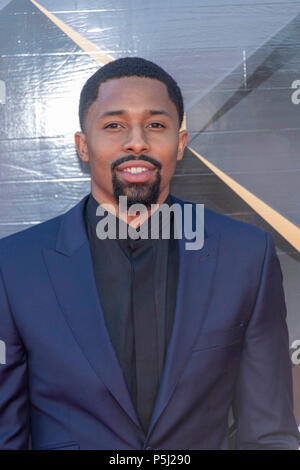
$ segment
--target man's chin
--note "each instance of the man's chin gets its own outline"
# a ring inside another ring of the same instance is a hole
[[[122,182],[116,178],[113,178],[114,197],[117,203],[119,203],[119,196],[127,196],[127,206],[128,208],[135,204],[142,204],[149,208],[151,207],[151,204],[156,204],[158,200],[160,187],[160,176],[154,182],[150,183],[126,183]]]
[[[116,199],[119,204],[119,196],[127,196],[127,206],[128,208],[135,204],[142,204],[150,208],[151,204],[156,204],[158,199],[159,194],[154,193],[148,188],[141,188],[139,187],[135,188],[126,188],[123,192],[118,194]],[[141,186],[137,184],[133,183],[135,186]]]

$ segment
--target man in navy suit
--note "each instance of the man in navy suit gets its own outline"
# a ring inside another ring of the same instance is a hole
[[[229,449],[228,418],[231,409],[235,420],[237,449],[297,449],[299,436],[293,413],[292,382],[286,314],[281,271],[271,235],[263,230],[204,209],[204,243],[196,249],[187,249],[189,223],[200,225],[195,204],[182,201],[169,194],[169,184],[175,169],[176,161],[182,159],[188,132],[180,130],[183,116],[183,104],[180,89],[170,75],[153,63],[140,58],[124,58],[104,66],[88,80],[81,93],[80,108],[81,131],[75,134],[78,155],[91,167],[91,193],[65,214],[4,239],[0,242],[0,337],[1,343],[0,384],[0,449],[28,449],[54,449]],[[158,239],[120,238],[120,228],[136,227],[137,215],[127,212],[137,203],[147,208],[139,227],[153,227],[152,203],[171,208],[176,205],[182,215],[188,205],[193,217],[169,217],[170,237],[164,240],[160,229]],[[98,230],[105,218],[101,208],[108,208],[113,220],[120,222],[117,237],[106,237]],[[126,196],[129,210],[121,213],[119,203],[121,196]]]

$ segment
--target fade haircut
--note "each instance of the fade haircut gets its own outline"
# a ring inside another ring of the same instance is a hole
[[[87,81],[81,90],[79,108],[79,119],[81,128],[84,133],[84,122],[90,106],[97,99],[100,85],[108,80],[134,76],[155,79],[160,81],[166,85],[169,97],[176,107],[178,114],[180,128],[183,120],[184,110],[183,100],[181,91],[175,80],[163,69],[155,63],[145,59],[137,57],[124,57],[111,62],[103,66],[94,73]]]

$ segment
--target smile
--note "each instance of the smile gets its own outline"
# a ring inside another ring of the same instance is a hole
[[[123,170],[125,172],[129,172],[133,174],[136,174],[149,171],[147,168],[143,167],[129,167]]]
[[[146,168],[138,167],[131,168],[129,167],[121,171],[119,171],[119,174],[123,177],[121,178],[127,181],[127,182],[136,183],[141,182],[145,182],[151,179],[152,175],[154,174],[154,170],[150,170]]]
[[[131,160],[119,165],[117,169],[118,174],[122,177],[122,179],[130,183],[141,183],[146,182],[151,179],[153,175],[158,168],[151,163],[144,161],[135,161]]]

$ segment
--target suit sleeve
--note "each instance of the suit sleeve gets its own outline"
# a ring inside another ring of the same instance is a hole
[[[1,349],[0,372],[0,450],[16,449],[28,449],[29,441],[29,411],[28,396],[27,373],[27,358],[26,351],[20,338],[12,317],[6,291],[1,272],[0,273],[0,331]]]
[[[297,449],[300,443],[298,430],[293,413],[293,399],[291,361],[289,355],[289,340],[286,319],[286,309],[282,281],[282,274],[278,258],[276,254],[273,240],[270,234],[265,232],[266,246],[260,281],[253,311],[246,330],[242,355],[233,403],[233,412],[235,417],[237,429],[236,434],[236,449]]]

